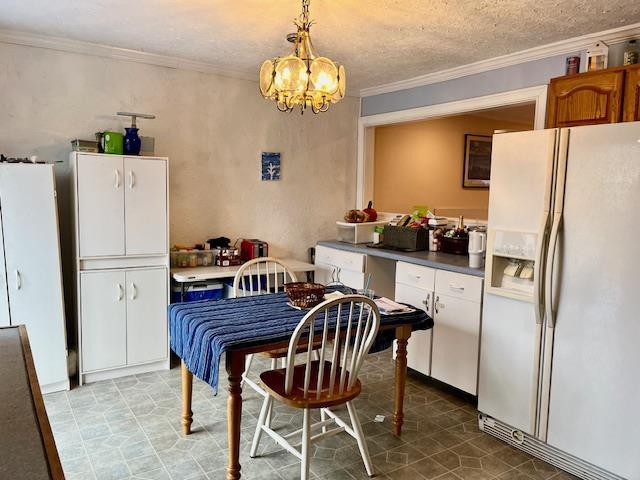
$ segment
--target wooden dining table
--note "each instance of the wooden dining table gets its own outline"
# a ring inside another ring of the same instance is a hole
[[[241,467],[239,462],[242,409],[242,392],[241,383],[246,355],[286,348],[293,331],[306,312],[289,307],[285,293],[207,302],[193,302],[172,304],[169,309],[171,347],[181,359],[182,389],[182,430],[184,435],[190,435],[193,415],[191,406],[193,374],[217,388],[219,361],[224,352],[228,383],[227,416],[228,444],[228,459],[227,480],[241,479]],[[388,349],[396,339],[395,378],[395,401],[393,417],[393,427],[395,435],[400,435],[404,419],[403,406],[407,368],[407,344],[412,331],[432,328],[434,322],[424,311],[417,309],[413,312],[382,316],[378,340],[371,351]]]

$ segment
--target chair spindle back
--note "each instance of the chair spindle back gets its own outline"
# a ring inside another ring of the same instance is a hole
[[[268,293],[272,293],[272,284],[274,294],[284,289],[285,283],[298,281],[296,276],[285,263],[274,257],[261,257],[249,261],[243,264],[235,276],[233,287],[235,297],[261,295],[264,287]],[[256,288],[254,288],[254,277],[257,282]],[[282,283],[280,283],[280,275],[282,275]]]
[[[357,380],[359,371],[367,354],[374,342],[380,326],[380,313],[373,300],[361,295],[346,295],[339,298],[325,301],[308,312],[297,326],[289,342],[285,378],[285,392],[290,395],[293,387],[293,375],[296,357],[296,352],[300,352],[300,344],[306,345],[306,359],[304,383],[304,399],[310,398],[310,388],[318,399],[322,396],[326,364],[330,363],[328,390],[329,397],[342,395],[346,391],[350,391]],[[312,369],[312,353],[315,348],[319,353],[319,365],[316,385],[311,385]]]

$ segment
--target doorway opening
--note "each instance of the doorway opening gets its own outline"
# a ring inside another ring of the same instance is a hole
[[[486,220],[490,182],[465,182],[465,171],[477,174],[491,167],[482,161],[482,153],[495,131],[518,131],[544,128],[547,87],[541,86],[442,104],[363,117],[359,118],[357,184],[357,206],[362,209],[372,199],[379,212],[410,213],[415,205],[428,206],[437,214],[448,217],[462,215],[480,220]]]

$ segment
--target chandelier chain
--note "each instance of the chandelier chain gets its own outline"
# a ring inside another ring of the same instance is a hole
[[[304,25],[308,25],[309,23],[309,12],[310,0],[302,0],[302,11],[300,19],[301,21]]]

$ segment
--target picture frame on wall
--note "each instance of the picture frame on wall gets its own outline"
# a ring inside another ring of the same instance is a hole
[[[490,182],[491,159],[492,145],[492,136],[465,134],[464,168],[463,169],[463,188],[489,188]]]
[[[261,152],[261,177],[262,181],[275,181],[280,180],[281,155],[280,152]]]

